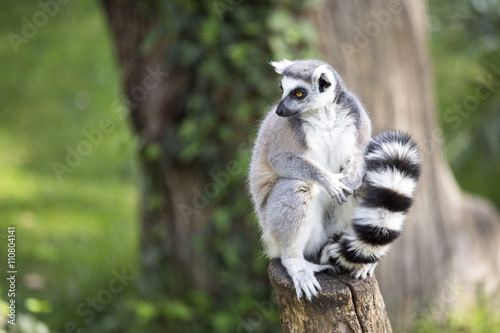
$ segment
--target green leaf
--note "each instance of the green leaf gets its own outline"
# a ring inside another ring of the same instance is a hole
[[[192,320],[194,314],[191,308],[186,304],[180,301],[173,300],[168,302],[163,305],[163,315],[165,319],[173,321],[187,321]]]
[[[35,313],[48,313],[52,312],[52,307],[50,302],[46,300],[42,300],[34,298],[26,298],[25,301],[25,306],[30,312]]]

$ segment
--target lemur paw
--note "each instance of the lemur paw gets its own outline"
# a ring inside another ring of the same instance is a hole
[[[338,174],[331,174],[329,181],[329,186],[326,190],[332,199],[335,205],[341,205],[347,201],[348,195],[352,194],[353,190],[340,181],[346,176],[340,173]]]
[[[351,272],[351,277],[354,279],[366,279],[370,271],[370,266],[369,264],[365,264],[360,268]]]
[[[355,279],[366,279],[368,275],[369,276],[373,276],[373,274],[374,270],[377,265],[377,263],[372,263],[368,264],[364,264],[361,268],[355,270],[351,273],[351,277]]]
[[[368,276],[369,276],[373,277],[374,275],[374,271],[378,263],[376,262],[377,263],[370,264],[370,268],[368,272]]]
[[[350,189],[353,192],[359,188],[361,186],[362,182],[362,178],[360,177],[349,177],[348,175],[340,179],[340,182]]]
[[[287,270],[288,273],[292,279],[296,291],[297,297],[300,300],[304,295],[310,302],[312,297],[316,296],[321,287],[313,273],[329,269],[333,269],[333,267],[329,265],[319,265],[308,262],[305,259],[290,258],[282,260],[282,263]]]

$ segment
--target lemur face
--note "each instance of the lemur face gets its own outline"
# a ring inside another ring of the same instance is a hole
[[[283,75],[280,87],[283,95],[276,110],[277,115],[283,117],[287,117],[309,112],[313,112],[333,102],[335,95],[336,80],[328,65],[318,61],[305,61],[301,60],[292,62],[284,59],[283,61],[271,63],[279,74]]]

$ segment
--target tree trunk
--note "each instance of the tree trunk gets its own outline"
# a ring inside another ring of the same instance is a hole
[[[279,259],[274,259],[269,263],[268,274],[276,294],[283,329],[283,333],[297,333],[306,332],[313,333],[336,332],[364,332],[383,333],[392,332],[386,309],[375,278],[371,276],[365,280],[354,280],[347,274],[332,276],[326,273],[315,274],[322,288],[312,302],[303,299],[299,302],[292,282],[284,267]]]
[[[416,193],[415,202],[408,217],[403,234],[376,271],[393,326],[398,327],[409,322],[419,310],[431,307],[431,311],[447,310],[448,305],[462,306],[472,299],[477,291],[482,289],[490,293],[498,289],[498,278],[500,271],[500,223],[499,218],[492,206],[478,198],[473,198],[461,192],[442,153],[443,133],[437,122],[434,101],[431,70],[427,41],[427,16],[424,1],[330,1],[310,14],[319,34],[319,47],[326,61],[339,71],[349,88],[358,95],[369,111],[374,124],[375,132],[382,129],[397,129],[411,133],[420,146],[423,163],[423,174]]]
[[[173,70],[167,73],[165,69],[164,56],[170,41],[165,38],[156,42],[152,48],[144,51],[144,43],[154,30],[163,24],[162,19],[155,10],[155,1],[144,2],[133,0],[102,0],[103,6],[113,35],[120,66],[122,70],[125,97],[123,101],[129,109],[131,124],[139,142],[139,160],[142,171],[141,220],[141,241],[142,255],[141,262],[143,266],[145,280],[142,286],[145,294],[153,294],[162,291],[173,297],[185,295],[185,291],[207,283],[205,273],[197,269],[203,266],[197,264],[199,259],[193,254],[190,246],[191,236],[200,226],[203,215],[192,209],[192,204],[195,199],[193,189],[201,189],[205,182],[197,167],[176,166],[164,153],[165,137],[165,129],[181,122],[183,112],[181,100],[190,80],[189,72]],[[190,207],[185,213],[179,208],[183,204]]]

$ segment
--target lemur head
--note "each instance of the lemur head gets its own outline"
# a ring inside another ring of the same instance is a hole
[[[297,60],[295,61],[285,60],[271,63],[277,73],[283,75],[280,88],[283,94],[279,104],[276,110],[277,115],[283,117],[287,117],[317,110],[326,106],[332,103],[343,84],[339,76],[331,66],[319,60]]]

